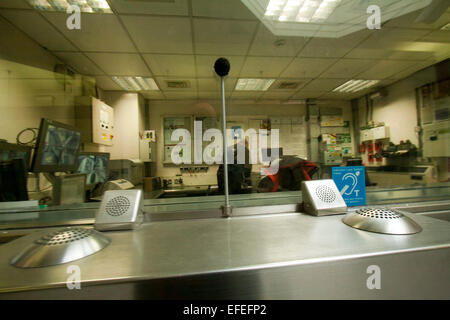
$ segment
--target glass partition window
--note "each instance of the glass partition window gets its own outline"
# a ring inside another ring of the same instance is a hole
[[[67,175],[83,175],[86,179],[65,179],[66,183],[83,183],[73,205],[98,205],[106,190],[142,189],[146,199],[181,203],[223,201],[226,169],[231,200],[235,206],[245,206],[270,199],[275,204],[300,196],[302,181],[333,178],[333,167],[364,167],[364,182],[367,194],[392,190],[417,190],[448,185],[450,166],[449,8],[433,6],[432,1],[403,0],[394,2],[375,0],[368,4],[360,0],[324,1],[254,1],[250,0],[170,1],[97,1],[97,5],[83,6],[68,15],[66,5],[55,6],[53,1],[19,1],[0,2],[0,140],[0,161],[4,170],[26,171],[25,185],[23,179],[2,184],[2,190],[14,199],[36,200],[45,208],[56,208],[68,202],[55,189]],[[226,116],[226,132],[222,131],[222,83],[213,66],[219,57],[228,59],[230,70],[223,83]],[[12,162],[22,160],[23,169],[13,169]],[[14,196],[17,184],[27,191]],[[14,172],[5,172],[3,176],[14,176]],[[225,170],[224,156],[229,164]]]

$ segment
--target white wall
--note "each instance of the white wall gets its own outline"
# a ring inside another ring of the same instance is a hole
[[[107,146],[103,147],[105,152],[110,152],[111,156],[111,159],[139,159],[139,133],[143,131],[144,127],[144,100],[138,93],[114,92],[105,91],[102,97],[104,102],[114,109],[114,143],[112,147]]]
[[[418,147],[418,136],[415,130],[417,123],[416,102],[415,89],[428,83],[436,81],[435,67],[430,67],[416,73],[409,77],[393,84],[387,87],[388,96],[374,101],[373,112],[373,120],[379,122],[383,122],[390,127],[390,141],[397,145],[402,140],[404,141],[409,140]],[[365,125],[366,114],[365,99],[361,97],[358,101],[360,126]]]

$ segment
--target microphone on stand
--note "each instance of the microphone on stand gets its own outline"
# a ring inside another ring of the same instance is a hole
[[[227,76],[230,70],[230,65],[229,61],[225,58],[222,57],[222,58],[217,59],[214,65],[214,69],[216,73],[217,74],[221,77]]]
[[[224,185],[225,199],[225,203],[222,207],[222,216],[226,218],[230,217],[232,212],[232,208],[229,201],[228,175],[227,145],[226,122],[225,94],[224,76],[227,76],[230,70],[230,62],[224,57],[217,59],[214,65],[214,69],[217,75],[221,77],[221,85],[222,107],[222,114],[223,136],[223,145],[224,167]]]

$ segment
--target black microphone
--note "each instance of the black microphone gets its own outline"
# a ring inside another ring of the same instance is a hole
[[[217,74],[221,77],[227,76],[230,70],[230,65],[229,61],[225,58],[222,57],[222,58],[217,59],[214,65],[214,69]]]

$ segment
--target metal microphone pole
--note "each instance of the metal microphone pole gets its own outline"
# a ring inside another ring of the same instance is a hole
[[[220,76],[221,80],[222,111],[223,142],[224,174],[224,181],[225,203],[222,207],[222,217],[230,217],[232,212],[232,208],[229,201],[229,195],[228,172],[227,145],[226,116],[225,93],[225,76],[228,75],[230,69],[230,65],[227,59],[223,58],[219,58],[215,63],[214,68],[216,73]]]

